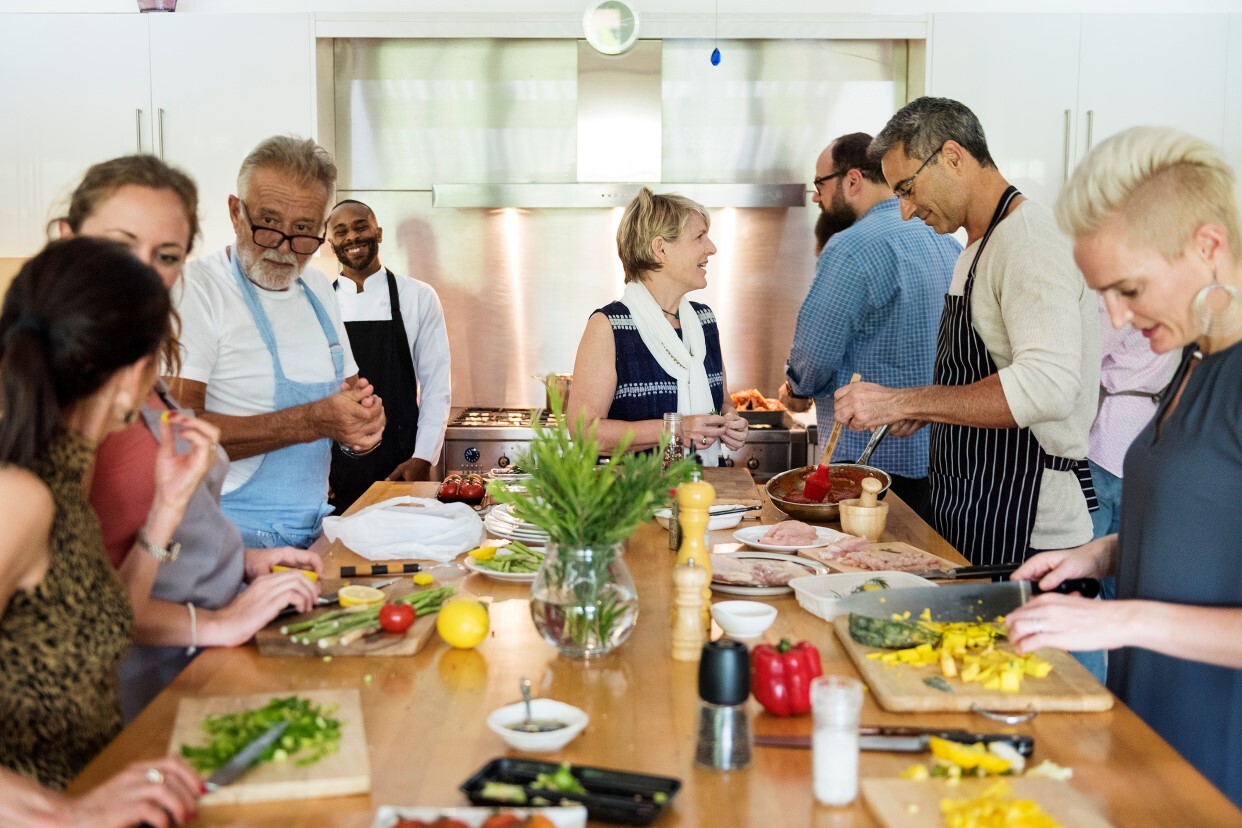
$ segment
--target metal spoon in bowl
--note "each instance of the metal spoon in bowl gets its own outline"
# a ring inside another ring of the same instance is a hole
[[[532,715],[531,700],[531,683],[529,677],[523,676],[518,681],[525,706],[526,714],[525,720],[506,725],[507,728],[518,732],[535,733],[544,732],[561,729],[567,727],[566,723],[556,720],[535,720]]]

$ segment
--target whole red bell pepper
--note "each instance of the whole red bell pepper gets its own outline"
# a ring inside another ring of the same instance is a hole
[[[810,711],[810,688],[812,679],[822,675],[822,666],[817,649],[806,641],[793,644],[787,639],[782,639],[776,647],[766,644],[756,646],[751,652],[751,685],[753,695],[766,711],[779,717],[802,714]]]

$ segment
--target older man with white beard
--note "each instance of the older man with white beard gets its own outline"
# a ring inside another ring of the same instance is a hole
[[[172,387],[183,403],[220,428],[222,445],[233,462],[222,487],[221,508],[241,529],[247,547],[311,546],[320,534],[322,518],[333,511],[327,503],[331,443],[361,455],[377,447],[386,422],[381,401],[367,381],[359,377],[330,281],[307,263],[323,242],[328,208],[335,194],[336,168],[331,156],[311,140],[277,135],[262,142],[242,161],[236,195],[229,198],[229,210],[236,234],[235,244],[186,266],[183,291],[176,301],[181,320],[182,365]]]

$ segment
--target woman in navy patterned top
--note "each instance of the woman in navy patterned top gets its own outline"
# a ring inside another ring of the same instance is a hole
[[[617,234],[618,251],[624,268],[626,287],[622,299],[593,312],[577,352],[571,403],[566,408],[575,423],[580,414],[589,421],[598,420],[597,436],[605,454],[615,447],[627,432],[633,432],[631,448],[642,451],[659,443],[664,413],[679,412],[683,415],[683,441],[697,450],[706,465],[716,465],[721,444],[736,451],[745,443],[747,421],[735,413],[724,391],[726,383],[716,320],[709,306],[689,301],[685,294],[706,287],[706,260],[717,251],[707,234],[711,218],[702,206],[677,194],[656,195],[644,186],[626,209]]]

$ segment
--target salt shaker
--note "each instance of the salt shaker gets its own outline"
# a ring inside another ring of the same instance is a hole
[[[859,740],[859,722],[862,699],[862,686],[858,680],[845,676],[825,675],[813,679],[811,686],[811,698],[814,721],[812,741],[813,759],[813,788],[816,801],[826,805],[843,806],[855,801],[858,789]]]
[[[707,585],[709,575],[706,570],[696,565],[696,561],[692,558],[687,565],[679,565],[674,569],[675,607],[672,622],[672,635],[671,654],[673,659],[681,661],[695,661],[700,659],[706,635],[701,619],[703,608],[702,588]]]
[[[746,645],[730,639],[722,639],[703,645],[699,669],[699,692],[701,700],[695,760],[698,765],[717,770],[737,770],[750,766],[752,751],[752,738],[745,706],[750,690],[749,655]]]

